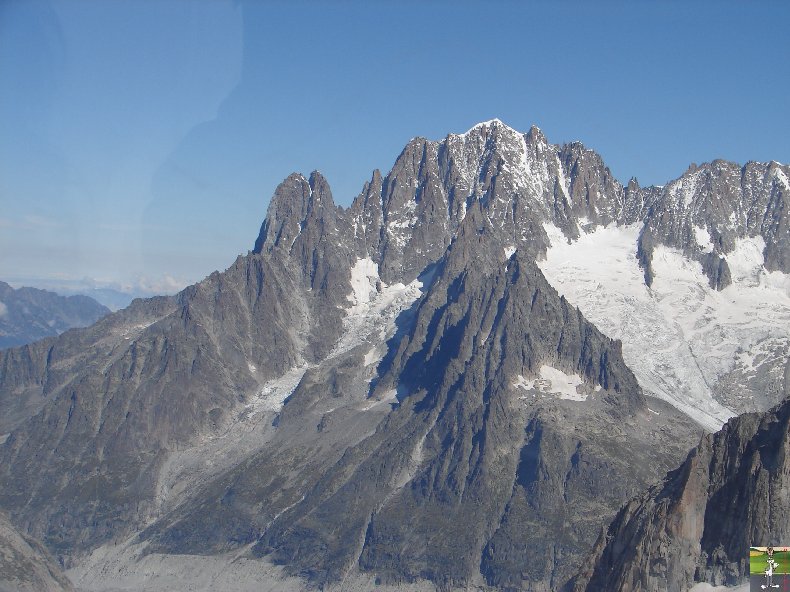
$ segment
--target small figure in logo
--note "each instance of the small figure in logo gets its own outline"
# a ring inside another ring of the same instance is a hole
[[[779,584],[773,584],[773,578],[774,570],[778,567],[778,563],[773,559],[774,549],[770,545],[767,549],[767,556],[768,554],[767,564],[766,568],[764,572],[766,579],[766,583],[760,586],[763,589],[779,588]]]

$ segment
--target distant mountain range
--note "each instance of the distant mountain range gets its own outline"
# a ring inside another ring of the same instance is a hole
[[[784,531],[757,528],[741,532],[737,515],[718,530],[678,529],[663,499],[681,499],[702,522],[707,511],[724,513],[736,500],[757,511],[778,503],[785,516],[786,430],[781,429],[790,379],[790,243],[787,202],[790,167],[773,162],[738,165],[721,161],[695,166],[663,187],[621,186],[598,155],[580,144],[552,145],[536,127],[523,134],[494,119],[439,141],[412,139],[385,176],[376,170],[349,208],[337,207],[324,176],[292,174],[276,189],[252,253],[176,295],[140,300],[86,328],[0,353],[0,505],[19,529],[43,542],[82,590],[186,589],[199,585],[210,590],[552,590],[684,590],[696,582],[739,583],[747,576],[738,550],[753,535],[775,542]],[[693,505],[682,493],[692,459],[697,458]],[[661,526],[660,542],[652,541],[644,519]],[[754,474],[767,485],[754,489]]]
[[[58,335],[68,329],[89,326],[111,311],[90,297],[79,295],[65,297],[49,291],[26,287],[15,289],[5,282],[0,281],[0,349],[27,344],[45,337]]]
[[[113,312],[126,307],[136,298],[148,298],[158,295],[171,294],[177,291],[173,288],[156,291],[152,291],[150,286],[145,289],[139,286],[122,286],[116,283],[106,284],[87,278],[73,280],[69,279],[43,278],[30,274],[23,277],[15,277],[7,280],[10,284],[18,286],[29,286],[52,292],[64,296],[84,295],[92,298],[107,307]]]

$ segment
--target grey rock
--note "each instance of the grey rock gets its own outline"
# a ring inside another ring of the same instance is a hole
[[[309,293],[308,286],[320,276],[304,277],[288,259],[253,255],[240,259],[223,274],[215,274],[173,298],[137,301],[129,309],[110,315],[89,329],[67,333],[53,342],[0,353],[0,367],[10,366],[15,370],[0,377],[1,406],[15,410],[15,424],[0,448],[0,505],[10,511],[66,563],[102,543],[118,540],[149,522],[159,512],[158,475],[170,453],[204,437],[222,432],[234,419],[235,409],[244,405],[266,380],[280,376],[291,367],[325,357],[336,341],[344,310],[327,303],[323,294],[329,283]]]
[[[760,343],[755,356],[748,364],[738,358],[733,368],[719,378],[713,387],[712,392],[715,398],[738,414],[768,410],[789,396],[788,387],[790,380],[788,373],[788,361],[790,357],[790,346],[784,339],[767,339]]]
[[[525,135],[496,120],[476,126],[464,134],[451,134],[438,143],[415,137],[405,148],[383,180],[377,171],[348,211],[341,214],[357,245],[358,257],[370,256],[378,265],[384,282],[411,281],[429,265],[441,257],[473,204],[481,205],[504,245],[522,249],[534,257],[541,257],[549,244],[542,223],[553,222],[569,237],[578,237],[580,219],[584,219],[589,228],[613,222],[632,222],[639,219],[645,208],[632,203],[645,198],[641,192],[634,192],[631,200],[597,154],[578,143],[560,147],[549,144],[540,130],[534,127]]]
[[[630,221],[625,209],[625,190],[614,177],[599,155],[593,151],[585,148],[581,143],[575,142],[562,147],[559,157],[570,181],[568,191],[575,219],[585,218],[595,225],[606,225],[613,222]]]
[[[43,545],[30,537],[20,532],[10,523],[5,515],[0,512],[0,592],[75,592],[72,584]]]
[[[786,503],[788,480],[790,401],[786,400],[768,412],[744,414],[728,422],[720,432],[705,436],[680,467],[668,474],[665,481],[627,503],[599,539],[592,553],[574,583],[573,590],[635,590],[680,592],[688,589],[696,582],[706,582],[713,585],[736,585],[748,578],[748,548],[753,545],[779,545],[790,536],[790,506]]]
[[[339,582],[355,567],[374,572],[380,581],[393,582],[429,579],[442,586],[464,585],[478,577],[480,565],[492,585],[548,586],[570,575],[573,563],[593,542],[601,514],[611,515],[625,494],[648,482],[655,466],[667,466],[681,454],[695,429],[689,421],[669,413],[675,424],[672,439],[655,426],[643,436],[644,420],[650,417],[632,374],[623,364],[618,345],[601,335],[548,285],[533,262],[516,256],[504,262],[500,244],[481,207],[470,209],[430,288],[417,307],[411,329],[403,336],[370,396],[374,399],[396,389],[400,403],[369,437],[348,449],[304,494],[263,529],[255,553],[268,555],[293,573],[324,583]],[[511,382],[519,374],[532,375],[545,362],[583,375],[592,394],[596,385],[604,388],[585,404],[549,399],[527,405]],[[567,513],[595,511],[594,529],[588,524],[567,541],[565,553],[537,565],[512,529],[514,524],[532,522],[536,532],[556,533],[556,512],[542,512],[551,505]],[[581,435],[588,432],[617,434],[614,446]],[[313,390],[301,386],[282,411],[285,419],[289,408]],[[556,483],[578,492],[554,499]],[[324,397],[341,390],[322,381]],[[615,426],[633,421],[634,431],[618,432]],[[618,487],[602,476],[613,472],[621,479]],[[577,479],[563,477],[572,465],[576,466]],[[647,467],[645,474],[632,470],[632,464]],[[522,565],[530,566],[534,572],[524,577]],[[530,457],[541,467],[529,469]]]

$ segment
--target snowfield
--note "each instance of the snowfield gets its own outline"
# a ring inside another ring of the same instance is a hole
[[[645,393],[666,400],[710,430],[716,431],[735,411],[717,401],[718,379],[748,360],[750,368],[768,344],[790,344],[790,278],[780,272],[767,272],[763,265],[763,237],[742,239],[726,257],[732,273],[733,284],[719,292],[710,287],[699,263],[689,260],[676,250],[660,245],[655,249],[653,260],[654,279],[652,287],[646,287],[636,256],[639,225],[600,227],[571,242],[554,225],[546,224],[545,228],[552,243],[545,260],[538,263],[549,282],[588,318],[610,337],[622,340],[625,361],[634,372]],[[699,243],[707,243],[705,233],[698,232]],[[753,397],[744,383],[742,397]]]
[[[386,340],[394,335],[396,328],[395,321],[400,314],[413,305],[422,294],[423,278],[416,279],[407,285],[400,283],[388,285],[380,280],[378,272],[378,265],[369,258],[357,259],[351,270],[351,280],[352,292],[346,296],[351,306],[344,321],[344,332],[329,359],[364,343],[370,343],[374,345],[366,354],[364,359],[366,367],[377,364],[386,352]]]
[[[525,390],[530,394],[519,397],[525,399],[539,395],[552,395],[562,399],[578,401],[585,401],[589,395],[585,392],[579,392],[579,387],[585,385],[582,377],[576,373],[568,374],[551,366],[543,365],[540,369],[540,377],[529,380],[519,374],[512,387]],[[600,385],[596,385],[594,391],[601,391]]]

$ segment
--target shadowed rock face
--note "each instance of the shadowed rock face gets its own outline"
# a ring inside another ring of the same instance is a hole
[[[89,326],[111,311],[90,297],[80,295],[65,297],[48,291],[27,287],[15,289],[0,280],[0,349],[18,346],[62,333],[68,329]]]
[[[598,542],[573,586],[573,590],[654,590],[685,591],[696,582],[705,582],[715,585],[735,585],[748,577],[748,548],[753,545],[780,545],[790,537],[790,505],[787,500],[790,489],[790,401],[786,400],[765,414],[748,413],[728,422],[720,432],[705,436],[680,467],[668,474],[664,482],[626,504]]]
[[[448,586],[470,584],[481,574],[488,584],[506,589],[552,587],[563,580],[596,533],[600,516],[608,513],[623,490],[640,487],[643,478],[638,471],[626,476],[625,465],[662,464],[670,457],[645,451],[635,432],[629,433],[631,450],[599,434],[625,422],[640,424],[647,412],[640,390],[619,354],[619,345],[605,338],[551,288],[531,261],[515,256],[504,264],[486,237],[484,217],[471,210],[448,253],[440,276],[419,306],[413,331],[401,344],[381,389],[394,384],[405,394],[404,403],[414,398],[408,435],[386,445],[386,449],[397,449],[414,464],[403,468],[409,480],[372,510],[358,564],[390,582],[428,578]],[[533,375],[543,364],[581,375],[591,394],[584,402],[524,395],[513,385],[518,375]],[[622,476],[619,490],[606,480],[608,470]],[[540,543],[552,539],[554,548]],[[687,422],[678,432],[692,429]]]
[[[27,536],[22,534],[9,522],[4,514],[0,513],[0,592],[75,592],[72,585],[48,552],[41,544]]]
[[[230,551],[268,557],[315,584],[340,583],[354,569],[368,572],[389,583],[428,579],[442,587],[485,585],[498,589],[559,590],[575,572],[600,531],[625,501],[677,464],[700,435],[690,419],[658,401],[647,403],[616,342],[603,335],[549,285],[535,264],[549,243],[544,225],[555,225],[569,238],[600,224],[644,222],[667,208],[667,190],[619,185],[597,155],[578,144],[553,147],[536,127],[523,135],[495,120],[437,142],[410,141],[387,176],[376,172],[349,209],[338,208],[322,175],[290,175],[276,190],[253,252],[174,297],[138,301],[88,328],[0,354],[0,505],[68,565],[81,562],[92,549],[134,536],[150,552],[212,554]],[[777,213],[785,193],[770,184]]]

